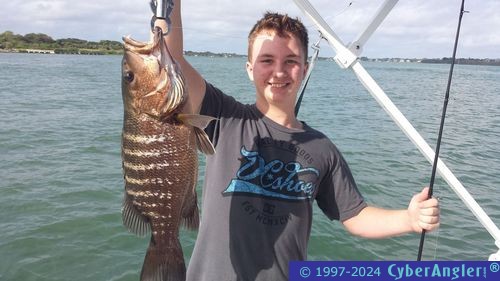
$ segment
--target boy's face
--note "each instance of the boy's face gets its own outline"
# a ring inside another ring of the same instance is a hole
[[[247,70],[249,77],[255,84],[257,95],[257,103],[266,103],[269,105],[291,106],[292,111],[295,104],[296,96],[307,70],[305,54],[298,39],[291,35],[288,37],[280,37],[273,31],[267,31],[265,30],[256,37],[252,46],[250,60],[247,64]]]

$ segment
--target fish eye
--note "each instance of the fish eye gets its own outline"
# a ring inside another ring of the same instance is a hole
[[[130,71],[126,71],[128,72],[125,72],[124,77],[125,81],[129,82],[129,83],[133,81],[134,79],[134,73]]]

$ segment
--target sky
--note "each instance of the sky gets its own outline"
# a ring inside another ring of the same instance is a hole
[[[145,41],[149,38],[148,31],[151,14],[148,0],[85,0],[81,1],[69,0],[1,0],[0,19],[0,32],[11,31],[17,34],[44,33],[55,39],[76,38],[92,41],[107,40],[121,41],[123,36],[129,35],[135,39]],[[395,57],[404,58],[434,58],[451,57],[458,20],[461,0],[400,0],[379,28],[364,46],[362,56],[373,58]],[[293,0],[183,0],[182,6],[185,42],[185,49],[192,51],[204,51],[246,54],[248,32],[258,18],[266,11],[282,12],[301,19],[308,28],[311,44],[319,39],[315,26],[296,5]],[[463,16],[457,56],[467,58],[500,58],[500,0],[466,0],[465,10],[470,11]],[[365,27],[384,0],[309,0],[345,44],[356,38]],[[327,57],[335,54],[326,41],[320,44],[320,56]]]

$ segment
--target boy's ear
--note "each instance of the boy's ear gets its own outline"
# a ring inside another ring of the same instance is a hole
[[[303,78],[307,77],[306,76],[310,65],[308,61],[306,61],[303,74]]]
[[[253,74],[253,67],[251,63],[247,61],[246,66],[247,74],[250,80],[253,81],[254,81]]]

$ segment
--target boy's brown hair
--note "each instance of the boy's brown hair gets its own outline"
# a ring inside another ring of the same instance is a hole
[[[297,18],[290,18],[289,15],[270,12],[266,12],[262,18],[254,25],[249,34],[248,39],[248,61],[251,61],[251,53],[254,41],[257,36],[260,32],[268,30],[276,32],[278,36],[287,38],[291,35],[296,37],[300,42],[304,51],[306,63],[308,56],[308,35],[307,30],[301,21]]]

